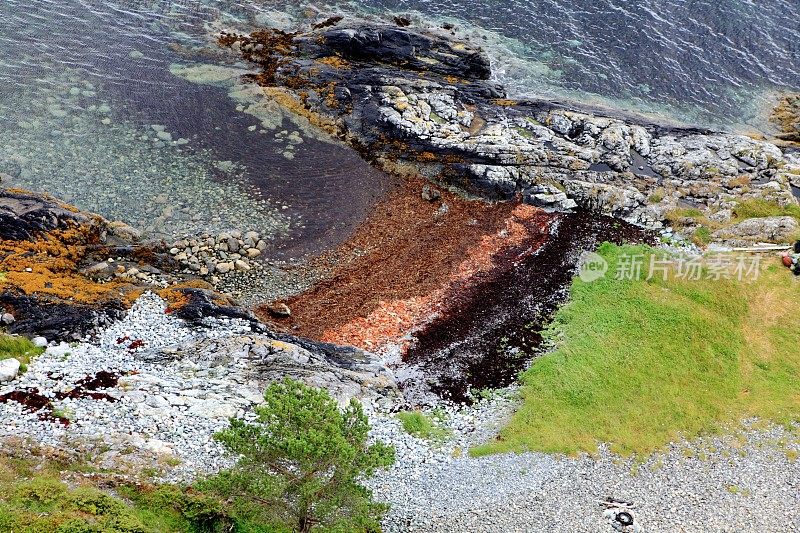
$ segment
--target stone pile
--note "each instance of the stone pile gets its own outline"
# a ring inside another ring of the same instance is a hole
[[[267,249],[267,242],[261,238],[258,232],[250,231],[243,233],[235,229],[234,231],[212,235],[206,233],[195,237],[183,239],[173,243],[169,251],[175,260],[184,267],[184,270],[202,276],[219,276],[238,271],[247,271],[260,267],[260,263],[254,261]]]

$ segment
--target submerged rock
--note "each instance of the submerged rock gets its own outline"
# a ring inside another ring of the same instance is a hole
[[[774,109],[771,119],[782,131],[776,136],[782,140],[794,143],[800,144],[800,94],[788,94],[781,98],[778,104]]]

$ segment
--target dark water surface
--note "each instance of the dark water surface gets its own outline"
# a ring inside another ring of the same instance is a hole
[[[462,32],[484,41],[499,77],[515,94],[584,101],[664,116],[696,125],[729,128],[764,129],[764,111],[778,90],[800,89],[800,0],[355,0],[346,4],[380,13],[387,10],[417,12],[425,16],[462,21]]]
[[[276,237],[276,246],[292,254],[321,249],[341,242],[388,187],[388,179],[343,147],[277,109],[254,106],[234,83],[238,76],[220,76],[213,66],[241,68],[208,47],[221,29],[234,27],[242,31],[261,26],[295,27],[334,12],[355,12],[390,21],[394,13],[410,13],[416,24],[454,21],[460,35],[480,41],[490,53],[497,76],[515,94],[591,103],[703,125],[735,129],[766,129],[764,112],[778,91],[800,88],[800,1],[794,0],[647,0],[632,2],[625,0],[356,0],[330,3],[271,0],[3,0],[0,7],[0,172],[15,185],[52,192],[90,210],[140,226],[153,235],[162,237],[208,230],[253,229]],[[170,71],[176,64],[211,67],[200,76],[177,76]]]

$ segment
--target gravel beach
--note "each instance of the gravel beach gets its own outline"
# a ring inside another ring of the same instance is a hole
[[[599,501],[609,497],[633,503],[636,525],[643,531],[736,531],[800,531],[800,472],[798,426],[789,431],[779,427],[763,427],[751,420],[730,435],[677,443],[642,462],[622,458],[603,449],[594,458],[586,455],[575,458],[539,453],[506,454],[475,458],[467,456],[468,447],[492,436],[499,420],[514,404],[509,400],[496,400],[451,416],[449,423],[454,435],[447,443],[431,444],[404,433],[396,419],[383,417],[374,419],[374,436],[396,444],[398,463],[388,472],[380,473],[370,483],[378,499],[389,502],[392,507],[384,523],[385,531],[497,531],[540,531],[589,532],[614,531],[613,523],[604,514]]]

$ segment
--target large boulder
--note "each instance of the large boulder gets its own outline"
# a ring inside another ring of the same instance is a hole
[[[429,71],[444,75],[451,75],[463,78],[486,80],[491,76],[490,60],[482,49],[432,33],[425,33],[405,28],[390,26],[358,26],[356,27],[338,27],[326,30],[319,40],[316,35],[307,43],[319,54],[340,56],[346,59],[390,64],[419,71]]]
[[[8,359],[0,360],[0,383],[7,382],[13,380],[18,375],[20,368],[20,363],[17,359],[13,358]]]

